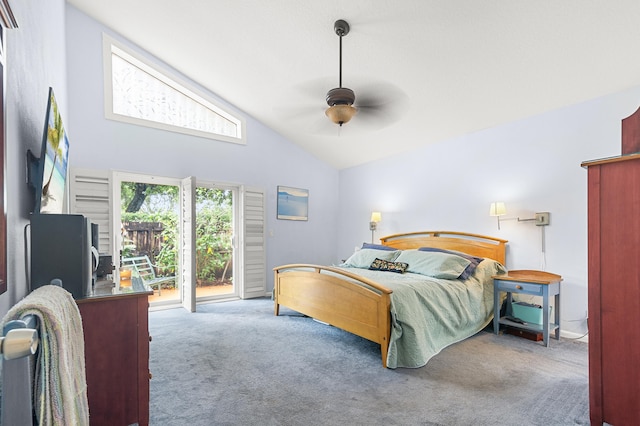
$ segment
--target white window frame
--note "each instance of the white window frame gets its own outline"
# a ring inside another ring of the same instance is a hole
[[[243,118],[231,113],[210,97],[195,88],[170,71],[161,68],[158,64],[153,62],[106,34],[103,34],[104,93],[104,101],[105,117],[111,120],[185,134],[209,139],[246,145],[246,124]],[[207,132],[128,116],[114,113],[113,108],[112,59],[113,54],[117,55],[184,95],[237,125],[238,133],[237,137]]]

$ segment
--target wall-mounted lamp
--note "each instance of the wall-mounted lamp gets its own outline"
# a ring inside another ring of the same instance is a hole
[[[540,213],[535,213],[535,214],[534,218],[524,219],[517,218],[518,222],[527,221],[535,221],[535,225],[538,226],[545,226],[550,224],[550,213],[548,212],[538,212]]]
[[[370,229],[372,233],[372,245],[374,242],[374,235],[376,228],[377,230],[377,225],[381,220],[381,213],[379,212],[372,212],[370,222]]]
[[[550,212],[540,212],[535,214],[534,218],[522,219],[517,216],[517,222],[530,221],[535,221],[535,226],[545,226],[550,224]],[[497,217],[498,229],[500,229],[500,216],[504,216],[506,213],[506,207],[504,202],[493,202],[490,206],[490,216],[493,216]],[[511,217],[510,220],[514,220]]]
[[[490,216],[494,216],[498,218],[497,219],[498,230],[500,230],[500,216],[502,216],[506,214],[506,207],[504,202],[493,202],[490,206]]]

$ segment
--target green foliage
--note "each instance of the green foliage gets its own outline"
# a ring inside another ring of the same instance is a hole
[[[232,269],[230,264],[233,250],[232,245],[233,228],[232,205],[232,191],[213,188],[197,187],[196,192],[197,219],[196,224],[196,259],[197,279],[204,282],[211,282],[223,280],[229,276]]]
[[[226,265],[230,260],[232,253],[232,229],[231,212],[225,209],[207,207],[197,213],[196,234],[197,238],[196,243],[196,256],[197,278],[203,281],[210,282],[222,279],[222,275]]]
[[[128,238],[123,238],[122,242],[121,255],[124,258],[131,257],[135,256],[136,252],[136,246],[133,240],[132,240]]]
[[[233,233],[232,191],[210,188],[197,187],[196,192],[196,265],[198,282],[212,282],[231,278],[232,237]],[[175,275],[178,262],[178,194],[177,187],[160,185],[152,185],[140,209],[135,212],[122,212],[122,222],[159,222],[163,224],[163,233],[158,237],[162,239],[160,252],[155,255],[155,263],[158,267],[160,275]],[[132,199],[135,189],[130,183],[122,183],[122,206]],[[130,243],[128,247],[123,247],[123,253],[131,248]]]
[[[151,213],[160,210],[178,211],[179,189],[177,186],[169,185],[161,185],[132,182],[122,182],[121,187],[121,206],[124,206],[123,211],[136,213],[141,212]]]

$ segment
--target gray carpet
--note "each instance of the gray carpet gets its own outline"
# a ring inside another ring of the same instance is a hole
[[[201,305],[193,315],[182,309],[149,312],[152,340],[150,348],[151,390],[151,425],[345,425],[588,425],[588,363],[587,344],[570,340],[552,341],[550,348],[522,338],[506,335],[496,336],[486,331],[445,349],[421,369],[382,369],[379,345],[317,322],[284,308],[277,318],[273,314],[273,302],[267,298]]]

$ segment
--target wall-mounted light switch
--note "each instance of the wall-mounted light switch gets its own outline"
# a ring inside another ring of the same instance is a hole
[[[535,224],[538,226],[545,226],[550,224],[550,213],[548,212],[541,212],[535,214]]]

